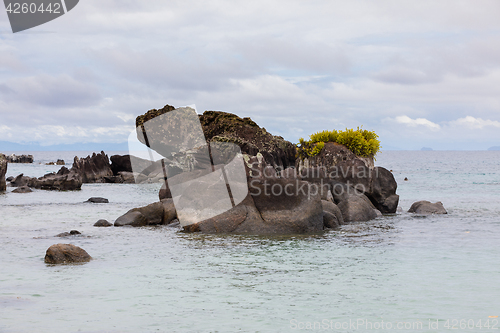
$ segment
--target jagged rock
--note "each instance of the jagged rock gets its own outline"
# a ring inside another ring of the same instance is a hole
[[[159,202],[154,203],[144,207],[136,208],[130,210],[125,214],[119,217],[114,224],[116,226],[128,226],[139,227],[149,225],[155,225],[168,224],[177,217],[174,204],[172,199],[166,199]]]
[[[447,212],[441,202],[432,203],[428,201],[419,201],[414,203],[413,203],[411,207],[408,211],[409,213],[426,214],[447,214]]]
[[[45,190],[58,190],[62,191],[75,190],[80,190],[82,185],[82,181],[81,176],[72,170],[68,170],[64,165],[57,173],[53,173],[47,174],[42,177],[38,178],[30,178],[28,182],[28,186],[32,188],[40,189]]]
[[[80,175],[83,183],[100,183],[105,182],[105,177],[109,177],[114,176],[110,166],[108,157],[102,150],[100,154],[93,153],[93,155],[85,158],[81,158],[75,157],[73,165],[72,170],[73,171]]]
[[[6,184],[5,175],[7,171],[8,165],[8,161],[4,154],[0,154],[0,193],[6,191]]]
[[[97,197],[92,197],[88,199],[87,202],[96,203],[109,203],[109,200],[105,198]]]
[[[97,227],[109,227],[114,225],[106,220],[102,219],[99,220],[92,226]]]
[[[47,249],[45,259],[45,263],[50,264],[62,264],[89,262],[92,258],[85,250],[81,248],[71,244],[56,244],[51,246]]]
[[[34,192],[27,186],[21,186],[11,192],[13,193],[27,193]]]
[[[31,178],[23,175],[24,174],[19,174],[15,179],[10,182],[10,186],[15,187],[19,187],[26,186]]]
[[[33,163],[34,157],[33,159],[33,155],[17,155],[13,154],[9,156],[6,156],[8,162],[13,163]]]
[[[218,111],[205,111],[199,118],[207,142],[228,142],[236,144],[241,148],[241,152],[255,157],[259,152],[268,164],[273,166],[277,169],[283,170],[287,167],[295,165],[295,146],[291,143],[278,136],[274,136],[259,126],[249,118],[241,118],[236,115],[230,113]],[[165,113],[175,110],[174,106],[166,105],[164,108],[151,110],[136,119],[136,126],[140,131],[143,124],[148,121]],[[166,137],[165,133],[152,133],[156,137]],[[145,143],[143,134],[137,137],[141,142]]]
[[[65,161],[61,159],[58,159],[56,163],[56,165],[65,165]]]

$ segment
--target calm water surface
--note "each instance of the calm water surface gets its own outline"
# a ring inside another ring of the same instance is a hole
[[[452,332],[453,320],[457,320],[456,332],[492,331],[500,313],[500,152],[417,152],[385,151],[378,156],[376,164],[392,169],[397,181],[402,212],[366,223],[352,224],[319,236],[262,237],[185,234],[173,227],[125,228],[96,228],[91,225],[102,218],[112,222],[129,209],[155,202],[160,185],[86,184],[77,192],[52,192],[37,190],[27,194],[5,193],[0,199],[0,332],[279,332],[312,331],[365,332],[377,331],[412,332]],[[47,266],[43,260],[47,247],[60,242],[74,244],[85,249],[94,259],[86,265]],[[61,167],[41,164],[61,157],[70,163],[76,153],[54,152],[35,152],[36,163],[32,165],[9,165],[8,175],[40,176]],[[443,201],[449,215],[421,217],[404,213],[415,200]],[[83,202],[94,195],[109,198],[110,204],[91,204]],[[79,230],[83,235],[59,238],[53,235],[74,229]],[[479,321],[483,324],[488,320],[491,329],[474,327]],[[469,328],[460,328],[460,319],[468,322]]]

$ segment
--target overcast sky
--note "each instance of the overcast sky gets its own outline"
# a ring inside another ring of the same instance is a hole
[[[500,144],[500,1],[302,1],[180,1],[82,0],[74,9],[58,19],[26,31],[12,34],[5,9],[0,7],[0,140],[20,143],[37,142],[43,145],[92,142],[113,143],[125,142],[135,123],[135,118],[148,110],[170,104],[175,106],[196,105],[197,111],[220,110],[251,118],[272,133],[294,142],[316,131],[357,127],[377,131],[385,149],[419,149],[424,146],[436,149],[486,149]]]

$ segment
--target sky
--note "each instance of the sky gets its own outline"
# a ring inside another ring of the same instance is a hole
[[[4,7],[0,8],[0,141],[47,146],[59,144],[114,144],[126,142],[135,125],[135,118],[149,110],[169,104],[177,107],[195,104],[198,113],[208,110],[224,111],[251,118],[274,135],[280,135],[292,142],[321,130],[363,127],[379,134],[383,149],[417,149],[428,147],[438,150],[483,150],[500,144],[500,4],[498,0],[469,1],[452,0],[428,1],[298,1],[294,0],[252,1],[181,1],[81,0],[73,10],[55,20],[29,30],[13,34]]]

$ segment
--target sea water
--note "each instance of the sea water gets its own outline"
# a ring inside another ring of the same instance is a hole
[[[169,226],[134,228],[97,228],[92,225],[101,218],[111,222],[130,209],[157,201],[160,184],[84,184],[81,191],[65,192],[36,190],[26,194],[11,193],[12,187],[0,199],[0,332],[283,332],[308,331],[369,332],[373,331],[416,332],[497,332],[499,327],[500,302],[500,151],[384,151],[377,156],[376,164],[392,170],[398,184],[401,212],[368,222],[345,225],[341,229],[314,236],[261,237],[251,236],[188,234]],[[74,155],[85,156],[80,152],[34,152],[35,164],[9,164],[7,176],[38,176],[59,170],[60,166],[45,166],[46,162],[62,158],[71,163]],[[48,265],[43,262],[46,249],[56,243],[70,243],[84,248],[95,260],[81,265]],[[449,214],[422,216],[406,213],[412,203],[419,200],[442,201]],[[109,204],[93,204],[84,202],[94,196],[109,198]],[[82,235],[59,238],[54,235],[75,229]]]

